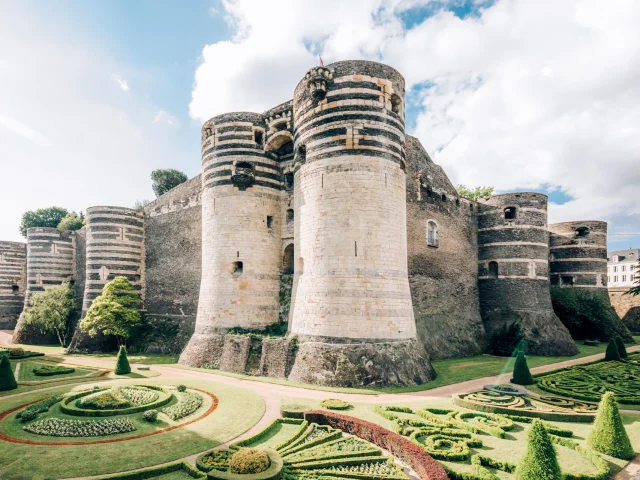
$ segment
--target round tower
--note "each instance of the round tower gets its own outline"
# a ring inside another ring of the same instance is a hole
[[[592,289],[608,295],[607,286],[607,222],[601,221],[581,221],[558,223],[549,225],[550,237],[550,279],[552,285],[567,286]]]
[[[494,335],[504,326],[515,322],[521,324],[528,344],[528,352],[537,355],[575,355],[578,351],[568,331],[554,313],[551,302],[549,282],[549,236],[547,228],[547,195],[527,192],[498,195],[484,199],[479,205],[478,224],[479,269],[478,273],[481,310],[489,338]]]
[[[408,281],[404,136],[404,79],[395,69],[378,63],[365,61],[347,61],[312,68],[294,91],[294,233],[295,245],[294,282],[290,319],[290,332],[300,337],[302,341],[290,378],[303,382],[333,384],[364,381],[373,383],[410,384],[429,381],[433,373],[423,347],[416,342],[416,329]],[[322,364],[322,357],[343,357],[338,362],[356,371],[358,363],[367,364],[369,354],[381,365],[357,374],[367,378],[340,378],[340,366]],[[386,355],[390,348],[395,355]]]
[[[234,327],[249,329],[261,329],[278,322],[281,259],[280,204],[280,192],[282,181],[277,155],[265,152],[266,126],[263,115],[255,113],[231,113],[217,116],[206,122],[202,129],[202,272],[199,302],[195,332],[180,359],[181,363],[197,366],[216,365],[221,354],[221,334]]]
[[[16,322],[24,306],[24,298],[26,289],[27,251],[25,243],[2,241],[0,244],[0,329],[5,329],[12,330],[16,326]]]
[[[35,227],[27,229],[27,286],[25,296],[25,308],[29,308],[29,298],[35,293],[42,292],[46,286],[59,285],[66,281],[73,282],[75,278],[75,232],[47,227]],[[30,344],[37,343],[47,340],[36,328],[25,326],[19,320],[13,335],[13,343],[23,343]]]

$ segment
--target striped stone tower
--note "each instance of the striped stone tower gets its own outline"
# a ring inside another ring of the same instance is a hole
[[[481,311],[489,339],[502,326],[516,322],[522,325],[528,345],[528,352],[537,355],[575,355],[578,351],[568,331],[555,314],[552,308],[549,285],[549,234],[547,230],[547,195],[526,192],[492,196],[479,203],[478,224],[478,273]]]
[[[65,230],[61,231],[55,228],[43,227],[37,227],[27,229],[27,286],[25,298],[25,308],[29,308],[29,299],[34,293],[43,292],[46,286],[59,285],[66,281],[73,282],[75,278],[75,232]],[[37,329],[25,326],[19,320],[14,333],[13,342],[31,344],[44,342],[50,336],[42,336]]]
[[[27,249],[25,243],[2,241],[0,244],[0,329],[14,329],[18,318],[23,309],[26,286],[27,260]]]
[[[346,61],[312,68],[295,89],[293,102],[295,134],[294,185],[295,221],[294,225],[295,251],[294,282],[290,318],[290,332],[302,340],[290,378],[300,382],[332,384],[381,383],[403,384],[424,383],[432,378],[433,373],[424,349],[416,340],[416,329],[408,281],[406,218],[406,188],[404,146],[404,79],[395,69],[378,63],[365,61]],[[355,376],[341,375],[340,368],[356,371],[358,364],[369,365]],[[337,365],[324,363],[323,358],[333,358]]]
[[[265,152],[265,121],[260,113],[231,113],[214,117],[204,124],[202,131],[202,273],[199,302],[195,332],[180,359],[181,363],[197,366],[216,365],[222,352],[222,334],[234,327],[259,329],[278,322],[281,259],[280,198],[282,179],[277,159]]]

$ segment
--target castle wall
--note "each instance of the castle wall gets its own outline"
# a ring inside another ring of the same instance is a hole
[[[201,198],[202,184],[200,174],[198,176],[176,187],[145,207],[145,276],[146,280],[145,321],[148,327],[142,337],[135,344],[149,353],[181,353],[194,331],[199,296],[202,262],[202,219]]]
[[[66,281],[75,281],[75,232],[65,230],[61,231],[55,228],[38,227],[27,229],[27,286],[25,298],[25,308],[29,308],[29,298],[35,293],[43,292],[46,286],[59,285]],[[38,329],[25,325],[19,320],[14,331],[13,342],[26,344],[53,343],[58,342],[54,334],[41,334]]]
[[[614,308],[621,319],[623,324],[633,333],[636,334],[640,333],[640,295],[627,295],[628,288],[612,288],[608,291],[611,304]]]
[[[27,247],[25,243],[13,242],[0,242],[0,329],[13,329],[16,325],[17,320],[23,308],[27,281]]]
[[[409,280],[418,336],[432,358],[459,357],[484,353],[486,346],[486,336],[479,309],[478,288],[478,262],[476,204],[460,197],[440,167],[433,162],[417,139],[406,135],[407,172],[407,220]],[[436,222],[438,233],[437,246],[429,245],[427,235],[427,223]]]
[[[549,235],[547,229],[547,196],[537,193],[510,193],[489,197],[479,204],[478,223],[478,269],[481,311],[488,335],[493,335],[505,324],[519,322],[523,328],[530,353],[540,355],[573,355],[578,353],[569,333],[552,310],[549,286]]]

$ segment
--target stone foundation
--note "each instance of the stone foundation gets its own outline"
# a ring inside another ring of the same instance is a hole
[[[228,372],[239,373],[245,373],[251,344],[251,339],[249,336],[235,335],[225,335],[221,358],[220,361],[220,370]]]
[[[225,335],[218,333],[196,333],[191,338],[187,347],[180,356],[179,363],[185,365],[193,367],[217,369],[220,367],[220,359],[222,355],[225,339]]]
[[[304,342],[299,346],[289,380],[303,383],[336,387],[397,387],[424,384],[434,379],[436,374],[424,349],[418,340],[407,340],[384,343],[335,344],[320,342]]]
[[[640,295],[633,296],[625,294],[629,289],[624,288],[609,289],[609,296],[612,305],[622,320],[622,323],[633,333],[640,333]]]

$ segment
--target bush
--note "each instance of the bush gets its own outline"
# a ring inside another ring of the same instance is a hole
[[[529,431],[526,451],[517,466],[515,476],[516,480],[562,480],[563,478],[557,459],[555,450],[550,438],[543,425],[540,421],[535,420],[530,431]]]
[[[511,324],[505,324],[498,329],[496,329],[489,339],[488,353],[495,355],[509,357],[522,346],[524,338],[524,333],[520,324],[516,322],[512,322]]]
[[[43,365],[44,366],[34,368],[32,369],[33,373],[37,376],[51,376],[55,375],[66,374],[75,372],[75,368],[61,366]]]
[[[634,452],[620,416],[613,392],[606,392],[602,398],[599,405],[598,413],[594,422],[594,426],[587,439],[588,445],[598,452],[618,458],[623,459],[630,459],[634,457]]]
[[[18,385],[15,379],[14,375],[9,359],[6,355],[0,355],[0,391],[4,391],[11,390],[18,388]]]
[[[155,410],[148,410],[143,413],[143,419],[148,422],[152,423],[156,421],[157,419],[158,412]]]
[[[121,346],[118,353],[116,362],[116,366],[114,372],[117,375],[125,375],[131,373],[130,363],[129,365],[125,346]]]
[[[615,339],[620,358],[622,359],[626,359],[628,358],[628,354],[623,340],[620,336],[616,336]]]
[[[38,415],[37,411],[29,409],[26,409],[21,412],[20,416],[20,420],[23,422],[27,422],[36,419]]]
[[[585,340],[583,343],[584,345],[589,346],[598,346],[600,345],[600,341],[598,340]]]
[[[188,388],[184,385],[180,385],[177,387],[177,391],[180,392],[185,392],[187,389]]]
[[[79,230],[85,225],[85,220],[82,214],[78,215],[77,213],[73,212],[69,212],[59,223],[56,227],[60,230],[70,230],[74,231]]]
[[[519,352],[515,362],[513,373],[513,378],[511,378],[511,383],[522,385],[531,385],[535,383],[533,378],[528,367],[526,359],[523,352]]]
[[[338,399],[325,399],[320,403],[321,407],[332,410],[346,410],[351,408],[352,406],[351,404],[345,401]]]
[[[11,348],[8,350],[10,358],[11,357],[21,357],[25,355],[25,351],[23,348],[17,347],[15,348]]]
[[[27,407],[21,412],[19,412],[16,418],[22,418],[26,411],[32,411],[37,414],[41,413],[48,412],[50,407],[59,402],[64,398],[60,395],[58,396],[50,397],[40,401]]]
[[[608,344],[605,355],[605,361],[621,361],[620,355],[617,344],[615,338],[611,338]]]
[[[248,448],[242,448],[234,453],[229,462],[229,468],[232,473],[239,474],[254,474],[263,472],[269,468],[270,462],[268,455],[263,450]]]
[[[27,229],[37,227],[43,227],[56,228],[60,222],[68,213],[66,209],[58,207],[51,207],[32,211],[28,211],[23,214],[19,230],[23,237],[27,238]]]

